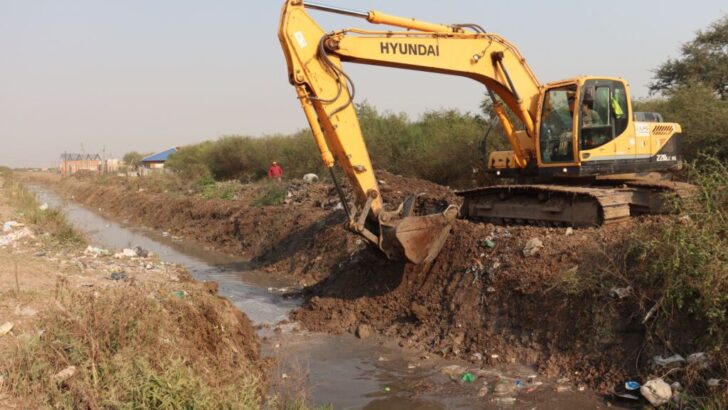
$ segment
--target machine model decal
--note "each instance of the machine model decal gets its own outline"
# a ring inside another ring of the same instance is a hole
[[[677,161],[677,157],[676,155],[658,154],[657,154],[655,158],[657,159],[655,160],[659,162],[668,161]]]
[[[380,50],[381,54],[405,55],[428,56],[439,56],[439,45],[410,44],[391,42],[380,42]]]
[[[634,124],[635,128],[635,132],[637,137],[646,137],[650,136],[650,128],[648,123],[639,122],[635,122]]]

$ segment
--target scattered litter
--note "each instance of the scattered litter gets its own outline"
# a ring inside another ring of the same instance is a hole
[[[3,232],[9,232],[16,227],[20,227],[24,226],[23,224],[16,221],[10,220],[12,221],[8,221],[3,224]]]
[[[344,208],[342,203],[340,202],[339,202],[331,209],[334,210],[343,210]]]
[[[640,399],[640,397],[636,395],[629,393],[616,393],[615,391],[614,395],[617,397],[624,399],[632,400],[636,401]]]
[[[33,255],[36,257],[41,257],[46,256],[46,252],[44,252],[40,251],[42,252],[37,252]]]
[[[20,239],[28,237],[33,237],[33,234],[31,230],[27,228],[22,228],[24,229],[14,231],[6,235],[0,237],[0,246],[5,246],[14,242]]]
[[[678,365],[686,361],[680,354],[675,354],[675,355],[665,358],[661,356],[654,356],[653,361],[656,366],[663,367],[673,367],[673,365]]]
[[[127,280],[128,278],[127,274],[123,271],[118,271],[116,272],[112,272],[111,277],[112,280],[116,281]]]
[[[672,390],[670,386],[660,378],[647,381],[640,389],[640,392],[653,406],[658,407],[668,402],[672,396]]]
[[[137,255],[136,251],[135,250],[126,248],[127,249],[123,249],[122,254],[126,257],[136,257]]]
[[[39,210],[44,211],[46,211],[49,207],[50,206],[46,203],[43,203],[43,204],[39,206]]]
[[[709,362],[710,362],[708,354],[703,352],[694,353],[690,354],[687,358],[687,364],[698,364],[699,368],[702,369],[709,367]]]
[[[493,249],[496,245],[496,244],[493,240],[486,238],[480,243],[484,246],[490,249]]]
[[[391,390],[392,389],[388,386],[385,386],[384,389],[385,392],[389,393]]]
[[[610,291],[610,295],[619,299],[623,299],[631,295],[632,291],[632,287],[628,285],[628,287],[619,288],[615,287],[611,288]]]
[[[133,248],[133,250],[138,257],[145,258],[149,256],[149,252],[139,246],[137,246]]]
[[[499,397],[492,400],[498,404],[511,405],[515,404],[516,400],[516,398],[512,397]]]
[[[482,354],[478,352],[476,352],[471,355],[471,360],[476,361],[482,361]]]
[[[5,335],[10,332],[13,328],[14,327],[13,323],[9,322],[6,322],[1,325],[0,326],[0,337]]]
[[[493,390],[493,393],[498,396],[507,396],[512,394],[515,392],[516,388],[515,384],[512,384],[508,382],[500,380],[495,386]]]
[[[174,293],[172,294],[181,299],[187,299],[185,298],[189,295],[188,294],[186,291],[182,290],[178,290],[173,292]]]
[[[516,389],[517,388],[524,388],[525,386],[525,385],[520,379],[516,379],[515,382]]]
[[[309,174],[305,174],[302,178],[306,183],[314,183],[319,181],[319,177],[316,174],[312,173],[307,173]]]
[[[17,306],[14,312],[14,314],[20,316],[31,317],[37,315],[38,311],[29,307],[26,307],[21,309],[20,306]]]
[[[469,372],[466,372],[461,375],[460,380],[465,383],[472,383],[476,380],[476,376],[473,373]]]
[[[451,379],[456,380],[460,377],[459,376],[466,372],[468,370],[464,367],[459,365],[449,365],[444,367],[440,370],[443,374],[444,374],[450,377]]]
[[[555,391],[559,393],[571,391],[572,390],[572,386],[563,384],[565,385],[560,385],[556,386]]]
[[[166,237],[170,236],[169,232],[164,231],[163,233],[162,231],[162,236],[165,237]]]
[[[626,382],[625,383],[625,389],[629,391],[633,391],[639,389],[641,386],[639,382],[635,381],[628,381]]]
[[[53,376],[53,380],[57,383],[59,384],[64,382],[70,378],[74,375],[76,371],[76,367],[74,366],[70,366],[62,370]]]
[[[86,249],[85,248],[84,254],[88,255],[97,256],[108,256],[112,253],[109,250],[102,248],[89,245]]]
[[[387,358],[380,356],[378,359],[379,362],[383,362],[390,361]]]
[[[566,237],[567,236],[573,235],[573,231],[574,232],[572,227],[567,227],[565,233]]]
[[[530,238],[527,242],[523,250],[523,254],[527,257],[531,257],[537,255],[544,246],[542,241],[538,238]]]
[[[717,387],[720,385],[721,379],[716,379],[712,378],[714,379],[709,379],[707,382],[707,386],[713,388]]]
[[[479,389],[478,394],[479,397],[485,397],[488,393],[488,387],[489,386],[485,385]]]

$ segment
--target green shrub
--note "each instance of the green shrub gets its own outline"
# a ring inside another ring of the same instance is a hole
[[[638,228],[632,240],[632,245],[628,257],[631,272],[643,287],[653,289],[653,297],[667,314],[681,312],[692,315],[700,321],[707,324],[708,334],[706,338],[712,346],[718,348],[725,344],[728,329],[728,167],[714,157],[701,156],[689,178],[697,185],[697,193],[683,204],[684,217],[673,223],[665,223],[655,227]]]
[[[235,182],[226,182],[214,183],[204,185],[202,189],[201,196],[206,199],[218,199],[231,200],[235,199],[237,183]]]
[[[373,165],[377,169],[385,169],[396,174],[427,179],[438,183],[456,186],[468,186],[471,181],[473,168],[478,168],[482,163],[481,145],[484,131],[490,123],[481,116],[450,110],[433,111],[427,113],[417,120],[411,120],[404,114],[381,113],[365,103],[357,106],[361,127]],[[183,148],[171,156],[166,166],[186,177],[203,174],[205,169],[218,181],[236,179],[244,183],[256,181],[266,177],[270,163],[277,160],[282,166],[286,177],[299,178],[308,173],[325,174],[320,155],[309,130],[303,130],[291,135],[272,135],[256,138],[241,136],[226,136],[214,141],[209,141]],[[488,150],[505,148],[507,144],[496,127],[488,141]]]
[[[281,185],[273,183],[267,183],[262,190],[259,198],[255,200],[254,205],[257,206],[267,206],[282,205],[285,201],[287,197],[288,191],[285,185]]]

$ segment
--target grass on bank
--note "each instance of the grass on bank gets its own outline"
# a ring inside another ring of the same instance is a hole
[[[10,205],[16,209],[18,214],[23,220],[23,222],[34,226],[40,230],[49,234],[50,240],[57,245],[67,247],[78,247],[85,246],[86,240],[84,236],[73,228],[68,222],[62,212],[54,208],[41,209],[36,197],[34,193],[29,190],[20,182],[13,178],[13,174],[11,170],[5,168],[0,171],[2,179],[2,190]]]
[[[261,371],[244,344],[252,342],[253,330],[248,335],[242,334],[220,308],[217,297],[201,291],[189,291],[184,299],[175,295],[172,288],[164,287],[152,290],[142,287],[129,287],[107,292],[100,298],[93,294],[64,289],[60,293],[58,308],[42,314],[43,331],[26,343],[19,345],[14,354],[0,366],[8,386],[16,396],[28,400],[28,405],[65,409],[87,408],[226,409],[251,409],[260,407],[263,395]],[[65,380],[60,380],[58,374],[71,366],[76,368],[75,374]]]
[[[728,371],[728,316],[728,165],[715,157],[703,156],[689,169],[688,180],[698,188],[692,197],[679,203],[679,213],[649,220],[639,224],[627,239],[615,249],[609,249],[594,253],[593,261],[563,274],[553,288],[573,300],[586,300],[598,307],[589,318],[592,326],[583,330],[594,333],[596,339],[613,336],[626,321],[631,321],[644,332],[644,347],[649,351],[671,354],[678,353],[686,357],[691,353],[704,352],[710,356],[710,366],[703,368],[689,366],[672,372],[669,376],[674,381],[680,381],[686,389],[685,400],[699,408],[725,408],[728,404],[728,392],[725,387],[712,388],[706,385],[710,378],[724,379]],[[623,300],[610,295],[615,288],[629,289],[628,296]]]

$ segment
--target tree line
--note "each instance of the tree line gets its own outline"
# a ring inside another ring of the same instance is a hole
[[[416,120],[401,113],[381,112],[367,103],[356,105],[361,126],[374,167],[398,174],[426,179],[440,184],[463,187],[471,182],[474,169],[483,168],[485,151],[510,148],[490,112],[491,102],[485,97],[479,113],[464,113],[454,110],[429,111]],[[688,162],[695,160],[702,153],[710,153],[722,161],[728,160],[728,15],[695,34],[695,38],[682,46],[679,57],[669,59],[657,68],[650,88],[652,97],[634,102],[635,111],[660,112],[666,121],[680,123],[683,128],[683,152]],[[287,135],[270,135],[262,137],[230,136],[185,147],[170,157],[166,166],[188,177],[201,177],[248,182],[264,178],[271,161],[277,161],[283,165],[287,176],[298,177],[310,172],[324,174],[316,146],[309,130],[303,130]],[[139,154],[128,153],[127,163],[139,164]]]

